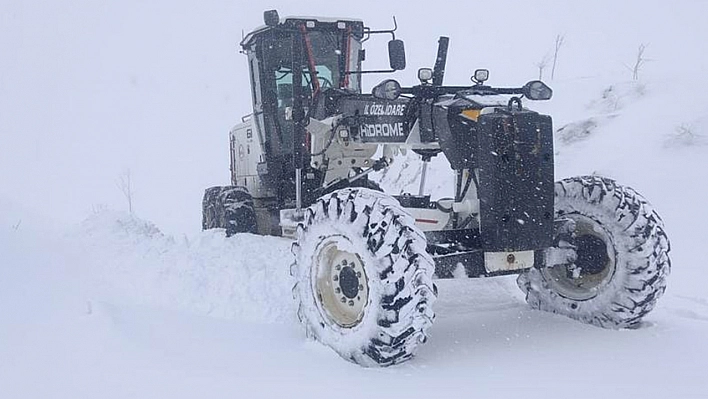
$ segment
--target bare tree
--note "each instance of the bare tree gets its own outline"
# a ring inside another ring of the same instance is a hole
[[[92,204],[91,209],[91,213],[95,215],[103,212],[106,211],[107,207],[105,204]]]
[[[119,177],[117,184],[118,187],[126,199],[128,203],[129,212],[132,214],[133,212],[133,193],[131,178],[131,173],[130,169],[126,169]]]
[[[551,75],[551,79],[554,79],[558,56],[559,51],[564,42],[564,35],[557,34],[555,41],[555,46],[554,50],[552,66]]]
[[[625,65],[632,73],[632,79],[636,81],[639,79],[639,73],[642,67],[647,60],[644,56],[644,53],[648,44],[640,44],[637,53],[634,65],[630,67],[630,66]]]
[[[546,54],[541,60],[535,63],[535,65],[538,69],[539,75],[539,80],[542,80],[544,71],[547,66],[548,66],[549,58],[548,54]]]
[[[673,147],[677,148],[680,147],[703,146],[708,143],[706,137],[696,131],[696,127],[689,123],[683,123],[676,127],[674,133],[667,136],[664,143],[665,147]]]

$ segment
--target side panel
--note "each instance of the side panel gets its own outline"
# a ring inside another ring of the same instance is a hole
[[[245,186],[254,198],[261,198],[274,196],[267,187],[258,173],[257,168],[258,163],[262,161],[264,156],[263,147],[258,137],[257,130],[252,118],[245,122],[235,126],[230,133],[231,180],[233,185]]]
[[[489,114],[484,114],[479,117],[479,184],[481,235],[484,251],[496,252],[534,250],[548,247],[552,245],[554,202],[554,179],[552,126],[551,117],[528,111],[507,112],[499,111]]]
[[[344,122],[350,129],[359,142],[366,143],[405,143],[410,133],[408,106],[409,99],[383,100],[364,95],[360,96],[342,98],[337,105],[338,111],[344,115]]]

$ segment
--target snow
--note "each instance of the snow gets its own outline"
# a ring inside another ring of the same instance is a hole
[[[551,49],[556,34],[565,35],[554,80],[545,79],[554,90],[554,100],[525,105],[553,115],[556,128],[570,126],[556,141],[556,177],[599,173],[634,188],[651,201],[664,220],[671,243],[673,266],[666,293],[639,330],[608,331],[527,308],[513,278],[438,281],[439,295],[431,337],[412,361],[389,369],[364,369],[344,361],[330,350],[306,339],[293,311],[290,241],[244,234],[226,239],[219,231],[199,232],[200,202],[204,187],[228,182],[227,132],[250,109],[245,60],[235,51],[242,32],[260,24],[264,7],[217,0],[205,3],[6,0],[0,3],[0,234],[0,398],[61,398],[326,397],[355,390],[361,397],[644,398],[708,396],[708,345],[708,300],[702,251],[704,226],[708,225],[706,144],[708,116],[704,103],[708,65],[704,2],[617,2],[601,0],[585,4],[545,1],[484,3],[480,19],[457,3],[359,2],[311,1],[306,10],[287,2],[270,5],[282,14],[349,15],[377,28],[390,26],[390,15],[398,16],[398,36],[408,42],[408,70],[391,75],[405,84],[415,84],[415,69],[433,64],[437,34],[451,36],[446,83],[463,84],[476,67],[489,68],[491,85],[513,86],[538,77],[537,62]],[[383,177],[384,188],[418,192],[420,164],[410,152]],[[449,198],[452,188],[444,157],[434,158],[428,171],[428,191]],[[110,210],[127,208],[115,181],[126,168],[133,173],[136,216]],[[370,40],[366,68],[385,67],[385,38]],[[649,43],[639,82],[629,82],[637,46]]]
[[[184,236],[180,238],[164,235],[153,225],[128,214],[105,211],[91,216],[66,238],[85,255],[98,261],[91,267],[101,279],[100,293],[114,293],[118,299],[129,298],[131,304],[148,304],[167,307],[173,307],[215,317],[267,322],[293,321],[295,310],[291,300],[292,295],[280,289],[291,285],[288,265],[292,262],[289,240],[276,237],[262,237],[250,234],[242,234],[238,240],[227,239],[223,230],[209,230],[195,237]],[[244,253],[244,248],[260,248],[260,251]]]

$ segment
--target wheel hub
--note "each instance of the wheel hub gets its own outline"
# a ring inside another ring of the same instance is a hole
[[[359,293],[359,279],[356,272],[353,267],[347,266],[342,268],[339,274],[339,286],[343,295],[347,298],[352,299],[357,297]]]
[[[573,242],[576,249],[577,257],[573,265],[564,264],[543,268],[542,272],[549,285],[562,296],[571,300],[582,301],[592,299],[608,285],[615,273],[615,257],[612,239],[605,229],[595,220],[580,214],[566,215],[575,222],[575,228]]]
[[[582,274],[591,275],[595,275],[601,273],[605,268],[609,260],[606,243],[603,240],[596,236],[590,234],[576,238],[575,245],[577,248],[577,259],[575,263],[578,268],[580,268]]]
[[[341,327],[348,328],[356,326],[361,320],[368,301],[368,284],[362,261],[358,255],[343,249],[346,245],[344,237],[337,237],[326,243],[323,243],[317,257],[315,286],[316,298],[321,311],[328,319]]]

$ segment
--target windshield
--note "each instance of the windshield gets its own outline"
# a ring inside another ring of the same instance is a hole
[[[315,93],[330,88],[348,89],[359,92],[359,75],[347,73],[359,70],[359,50],[361,46],[358,40],[353,39],[349,31],[308,31],[302,36],[296,33],[296,37],[302,37],[304,41],[303,49],[302,92],[304,99],[303,106],[308,109]],[[262,49],[261,77],[266,134],[270,136],[275,134],[279,143],[279,151],[290,153],[293,133],[292,112],[293,103],[292,40],[292,33],[276,34],[264,38]]]
[[[292,68],[282,67],[274,72],[277,89],[278,107],[292,106],[292,99]],[[334,72],[325,65],[316,65],[316,73],[320,89],[333,87],[332,83]],[[308,70],[303,71],[302,86],[306,97],[311,97],[312,89],[311,75]]]
[[[351,39],[351,35],[342,32],[312,31],[305,34],[305,53],[306,64],[303,69],[303,76],[302,80],[306,96],[310,97],[317,89],[336,88],[346,88],[351,90],[358,91],[358,76],[347,72],[358,70],[358,52],[360,45],[357,40]],[[266,72],[275,82],[279,105],[291,103],[292,80],[292,45],[290,37],[279,37],[268,46],[268,55],[266,59]]]

